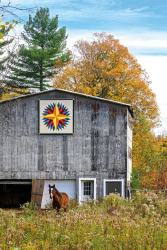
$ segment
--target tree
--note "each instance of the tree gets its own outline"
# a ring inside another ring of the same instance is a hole
[[[3,75],[5,71],[6,67],[6,64],[9,59],[10,55],[11,54],[7,53],[7,46],[10,45],[13,40],[13,39],[6,38],[9,32],[13,27],[13,21],[12,23],[8,22],[2,22],[4,21],[0,20],[0,96],[4,91],[4,90]]]
[[[60,71],[65,64],[69,61],[70,57],[69,51],[65,50],[67,34],[66,36],[66,30],[64,27],[58,29],[58,16],[51,18],[50,17],[48,8],[40,8],[36,13],[34,17],[29,14],[29,20],[24,26],[24,31],[22,35],[24,42],[19,48],[18,53],[13,59],[9,65],[10,73],[6,78],[6,81],[10,86],[17,87],[35,88],[41,91],[47,89],[50,85],[50,80],[53,75]]]
[[[153,176],[152,172],[153,173],[157,170],[161,160],[160,159],[160,152],[157,143],[157,139],[150,126],[150,124],[148,120],[141,114],[140,115],[139,113],[137,122],[135,122],[133,130],[134,137],[133,135],[133,170],[140,184],[140,187],[150,187],[150,181],[148,176]]]
[[[1,19],[0,21],[0,71],[4,70],[5,68],[5,64],[9,57],[9,55],[5,55],[6,51],[7,53],[6,46],[9,45],[12,41],[14,39],[6,39],[7,36],[9,32],[13,27],[13,24],[8,22],[3,23]]]
[[[2,19],[0,17],[0,99],[3,100],[8,99],[21,94],[25,94],[29,92],[25,89],[14,88],[14,90],[11,86],[7,86],[5,83],[4,78],[5,77],[8,70],[8,63],[11,58],[12,53],[11,52],[14,48],[15,46],[13,42],[15,40],[15,36],[12,37],[12,34],[9,32],[14,29],[15,26],[18,22],[19,17],[18,13],[20,12],[27,11],[25,12],[30,11],[35,8],[23,8],[18,6],[20,5],[15,5],[11,4],[10,0],[4,2],[0,0],[0,15]],[[7,16],[9,15],[10,16],[10,20],[9,22]],[[11,18],[12,17],[15,19],[11,20]]]
[[[139,172],[139,179],[142,184],[142,178],[149,169],[154,168],[157,162],[157,156],[156,149],[154,146],[155,136],[152,130],[159,122],[159,114],[155,96],[151,89],[149,80],[146,73],[137,62],[137,60],[129,53],[128,49],[119,43],[113,36],[103,33],[94,35],[94,40],[90,42],[86,41],[79,41],[75,44],[76,54],[70,64],[65,69],[65,70],[55,77],[54,87],[68,89],[92,95],[132,104],[134,115],[133,144],[133,164],[135,168],[135,173]]]
[[[128,49],[119,43],[113,36],[102,33],[100,34],[95,34],[93,42],[83,41],[78,41],[75,46],[77,56],[74,55],[74,58],[71,62],[65,69],[65,70],[55,77],[55,81],[54,86],[56,87],[68,89],[92,95],[124,102],[132,104],[136,118],[136,119],[141,112],[145,116],[152,126],[156,125],[158,121],[158,109],[154,93],[152,92],[147,75],[141,68],[134,57],[129,53]]]

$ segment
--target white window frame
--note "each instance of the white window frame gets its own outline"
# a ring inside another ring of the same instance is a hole
[[[121,182],[122,184],[121,197],[125,197],[125,190],[124,183],[125,183],[124,179],[104,179],[103,182],[103,196],[106,196],[106,182]]]
[[[89,178],[79,178],[79,191],[78,200],[81,205],[82,201],[81,198],[82,200],[82,186],[81,185],[82,181],[93,181],[94,184],[93,185],[94,190],[93,194],[94,194],[93,200],[96,200],[96,178],[91,178],[87,177]]]

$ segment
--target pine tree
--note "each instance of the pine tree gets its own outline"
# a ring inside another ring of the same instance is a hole
[[[6,46],[10,44],[13,40],[14,39],[10,39],[8,38],[7,40],[7,36],[9,32],[13,26],[9,22],[3,23],[1,19],[0,21],[0,72],[5,69],[5,64],[9,58],[9,56],[7,52]]]
[[[9,32],[12,28],[13,27],[11,23],[8,22],[4,23],[0,19],[0,96],[5,90],[5,86],[3,82],[3,76],[5,75],[5,71],[6,69],[7,63],[10,57],[10,54],[8,52],[7,46],[10,45],[13,40],[14,39],[8,38],[7,37]]]
[[[36,13],[34,17],[29,14],[29,20],[24,26],[24,32],[22,33],[22,37],[25,43],[19,47],[18,54],[14,57],[9,66],[10,70],[10,75],[8,75],[6,80],[11,86],[16,87],[20,87],[35,88],[41,91],[47,89],[50,85],[50,81],[51,77],[61,70],[64,65],[69,61],[70,57],[70,53],[65,49],[66,45],[66,40],[67,36],[65,27],[58,28],[58,16],[51,18],[50,17],[48,8],[40,8]]]
[[[9,58],[9,55],[5,55],[6,47],[6,46],[10,44],[11,40],[8,40],[4,41],[0,41],[0,70],[1,74],[2,72],[5,68],[5,64]]]

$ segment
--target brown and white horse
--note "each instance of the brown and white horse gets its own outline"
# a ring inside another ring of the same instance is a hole
[[[54,210],[55,208],[58,212],[60,209],[64,209],[64,211],[66,211],[68,207],[69,203],[69,198],[67,194],[63,192],[59,192],[55,186],[56,185],[52,185],[52,187],[49,183],[49,193],[51,200],[52,198],[52,205]]]

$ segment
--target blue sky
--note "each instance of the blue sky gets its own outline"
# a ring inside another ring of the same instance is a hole
[[[166,74],[167,66],[167,0],[141,0],[139,1],[133,0],[66,0],[16,0],[11,0],[11,3],[20,7],[49,7],[51,15],[59,14],[59,22],[60,26],[66,26],[68,35],[68,47],[72,48],[72,46],[77,39],[91,39],[94,32],[106,32],[114,35],[114,37],[119,39],[122,44],[128,47],[130,51],[138,60],[138,61],[148,73],[152,82],[151,87],[156,94],[161,113],[162,125],[161,131],[167,130],[167,97],[167,78]],[[26,12],[18,12],[18,15],[25,21],[28,16]],[[1,2],[7,2],[7,0],[2,0]]]
[[[142,0],[138,1],[132,0],[80,0],[31,0],[27,1],[21,0],[10,0],[13,4],[24,7],[38,7],[42,6],[50,8],[51,14],[53,15],[58,14],[62,25],[68,26],[69,29],[98,29],[106,29],[104,30],[115,29],[122,30],[123,28],[128,29],[140,29],[142,28],[151,30],[164,31],[167,24],[167,4],[166,0]],[[8,0],[1,0],[5,2]]]

